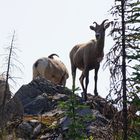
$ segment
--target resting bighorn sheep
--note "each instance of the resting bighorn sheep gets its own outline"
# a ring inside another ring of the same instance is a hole
[[[52,54],[47,57],[44,57],[37,60],[33,65],[33,79],[34,79],[39,76],[40,77],[44,78],[51,81],[51,82],[55,84],[64,85],[65,87],[66,81],[67,80],[69,76],[68,71],[65,65],[59,60],[53,58],[54,55],[59,56],[56,54]]]
[[[98,94],[97,89],[97,85],[98,71],[100,66],[100,62],[102,61],[104,54],[104,50],[103,52],[104,46],[105,34],[105,30],[109,27],[110,23],[111,22],[105,23],[108,20],[106,19],[99,25],[95,22],[93,22],[94,26],[90,26],[90,29],[96,32],[95,33],[96,38],[95,40],[91,40],[88,42],[84,44],[79,44],[75,46],[74,46],[70,53],[71,68],[73,79],[73,85],[75,85],[76,72],[76,68],[80,69],[82,72],[82,73],[79,80],[80,80],[81,85],[84,93],[84,99],[87,100],[87,89],[89,81],[89,71],[93,69],[95,69],[95,78],[94,76],[95,82],[95,86],[94,93],[97,97]],[[83,82],[85,78],[85,86]]]

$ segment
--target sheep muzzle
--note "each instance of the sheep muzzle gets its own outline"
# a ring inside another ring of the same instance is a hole
[[[100,33],[97,33],[95,34],[97,41],[100,37]]]

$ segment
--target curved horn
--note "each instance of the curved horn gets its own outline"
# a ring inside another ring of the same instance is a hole
[[[106,19],[100,24],[103,25],[104,25],[105,22],[109,20],[107,19]]]
[[[95,26],[98,26],[97,22],[93,22],[94,25],[95,23]]]
[[[53,59],[53,55],[54,56],[60,57],[56,54],[54,53],[50,55],[47,57]]]

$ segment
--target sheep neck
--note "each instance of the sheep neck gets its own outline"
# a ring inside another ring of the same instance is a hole
[[[100,38],[102,39],[97,40],[97,49],[96,47],[99,57],[101,53],[102,55],[104,48],[104,41],[105,37]]]

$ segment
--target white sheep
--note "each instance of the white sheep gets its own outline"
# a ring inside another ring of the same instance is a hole
[[[69,76],[68,71],[66,67],[63,62],[57,59],[54,59],[53,57],[54,55],[59,56],[56,54],[52,54],[47,57],[44,57],[37,60],[33,65],[33,79],[34,79],[39,76],[39,77],[46,78],[46,79],[51,81],[52,83],[61,85],[65,86],[66,82],[66,80],[67,80]]]
[[[91,40],[88,42],[83,44],[79,44],[73,47],[70,53],[71,68],[73,79],[73,85],[75,85],[76,71],[77,68],[81,70],[82,72],[82,73],[79,80],[81,80],[80,81],[83,91],[84,94],[81,96],[84,96],[84,99],[87,100],[87,89],[89,81],[89,71],[93,69],[95,69],[95,78],[94,76],[95,82],[95,86],[94,93],[97,97],[98,94],[97,89],[97,85],[98,71],[100,66],[100,62],[102,61],[104,54],[104,46],[105,34],[105,30],[109,27],[110,23],[111,22],[105,23],[108,20],[104,20],[99,26],[96,22],[92,23],[96,25],[94,26],[90,26],[90,29],[94,31],[95,31],[95,33],[96,39],[92,40]],[[83,83],[84,81],[85,78],[85,84]]]

